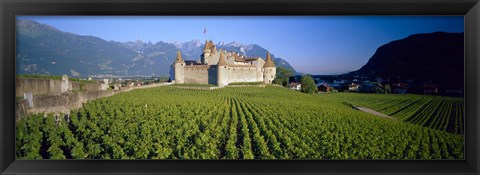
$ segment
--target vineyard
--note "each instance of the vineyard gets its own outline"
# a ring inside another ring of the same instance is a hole
[[[403,96],[383,96],[344,93],[317,95],[306,94],[279,87],[268,86],[264,88],[255,87],[225,88],[214,90],[196,90],[171,87],[163,87],[135,90],[91,101],[78,110],[72,111],[68,120],[57,122],[54,116],[34,115],[20,121],[16,127],[16,156],[20,159],[464,159],[464,139],[462,135],[448,132],[452,122],[448,118],[462,114],[463,106],[459,99],[441,97]],[[344,101],[366,106],[396,117],[402,121],[387,119],[352,109]],[[455,133],[462,133],[461,117],[455,120]],[[387,102],[396,104],[389,108]],[[433,109],[434,113],[424,109]]]
[[[339,93],[326,98],[330,98],[351,103],[358,106],[367,107],[377,111],[394,117],[402,121],[439,130],[445,131],[457,134],[464,134],[464,124],[463,120],[464,116],[464,102],[463,98],[453,97],[432,96],[422,95],[415,95],[409,94],[409,95],[387,94],[389,95],[381,94],[363,94],[353,93],[345,94]]]

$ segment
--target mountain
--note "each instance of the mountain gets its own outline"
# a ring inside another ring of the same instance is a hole
[[[50,26],[27,20],[17,20],[16,24],[17,34],[16,52],[17,54],[17,74],[29,74],[34,73],[52,75],[60,75],[65,74],[77,76],[102,73],[103,74],[110,74],[125,75],[128,71],[127,67],[132,59],[136,56],[135,52],[93,36],[82,36],[58,30]]]
[[[378,48],[375,53],[364,66],[357,71],[349,73],[371,77],[380,77],[392,79],[411,80],[418,82],[431,81],[445,87],[447,86],[459,88],[462,88],[464,83],[464,33],[456,33],[436,32],[434,33],[418,34],[412,35],[400,40],[393,41]]]
[[[127,42],[107,41],[94,36],[83,36],[71,33],[61,31],[53,27],[30,20],[16,20],[17,40],[16,47],[17,56],[16,60],[17,68],[17,74],[34,74],[57,75],[82,76],[107,75],[125,76],[146,75],[167,76],[169,73],[170,65],[175,61],[177,49],[181,51],[185,59],[198,60],[203,51],[204,45],[198,40],[194,40],[187,42],[171,42],[169,43],[161,41],[156,43],[146,42],[140,40]],[[255,49],[247,49],[246,53],[252,56],[258,56],[265,57],[267,51],[258,45]],[[278,66],[282,66],[294,70],[286,61],[280,58],[274,59]],[[232,45],[228,48],[242,50],[242,46],[237,48]]]

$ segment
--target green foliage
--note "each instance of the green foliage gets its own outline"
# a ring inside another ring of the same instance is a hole
[[[308,93],[314,93],[318,92],[318,90],[313,79],[310,75],[303,75],[301,78],[301,92]]]
[[[385,90],[382,88],[378,86],[375,86],[374,88],[374,92],[377,93],[385,93]]]
[[[384,90],[385,94],[390,94],[392,91],[390,85],[386,84],[388,85],[385,85]]]
[[[282,67],[277,67],[276,70],[276,76],[274,80],[273,81],[274,84],[278,84],[284,86],[286,86],[288,83],[289,77],[295,76],[294,75],[293,71]]]
[[[265,87],[224,88],[215,90],[201,90],[164,87],[136,90],[90,101],[78,110],[71,111],[69,124],[61,118],[56,121],[54,116],[33,115],[18,122],[16,126],[16,156],[20,159],[201,159],[464,159],[464,140],[463,136],[414,124],[383,118],[352,109],[342,102],[358,105],[371,104],[376,109],[399,118],[407,116],[414,111],[426,111],[431,108],[442,118],[431,119],[433,128],[443,128],[448,115],[440,115],[449,111],[457,117],[454,123],[459,125],[464,122],[460,116],[463,112],[463,102],[457,98],[445,98],[417,95],[339,93],[315,95],[299,93],[282,87],[269,86]],[[438,108],[433,104],[442,104]],[[418,104],[419,108],[412,108]],[[457,130],[464,129],[458,126]]]

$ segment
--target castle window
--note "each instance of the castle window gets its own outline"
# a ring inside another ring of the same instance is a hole
[[[273,75],[271,75],[271,78],[273,78]]]

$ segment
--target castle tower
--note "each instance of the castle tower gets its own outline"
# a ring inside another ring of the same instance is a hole
[[[177,56],[176,60],[174,64],[174,71],[175,83],[178,84],[183,84],[184,82],[184,73],[185,65],[186,65],[183,59],[182,59],[180,51],[177,51]]]
[[[225,58],[224,52],[222,50],[218,50],[220,51],[219,63],[218,61],[217,68],[217,85],[219,86],[223,86],[228,85],[228,73],[227,71],[228,67]]]
[[[210,56],[210,54],[212,51],[209,46],[209,42],[207,41],[205,41],[205,45],[203,51],[203,52],[206,57],[209,56]]]
[[[217,51],[216,45],[212,42],[214,41],[210,41],[211,49],[212,54],[215,54]]]
[[[276,66],[271,58],[270,54],[271,53],[267,52],[266,61],[263,67],[263,72],[264,78],[263,80],[265,84],[272,84],[273,81],[276,75]]]

